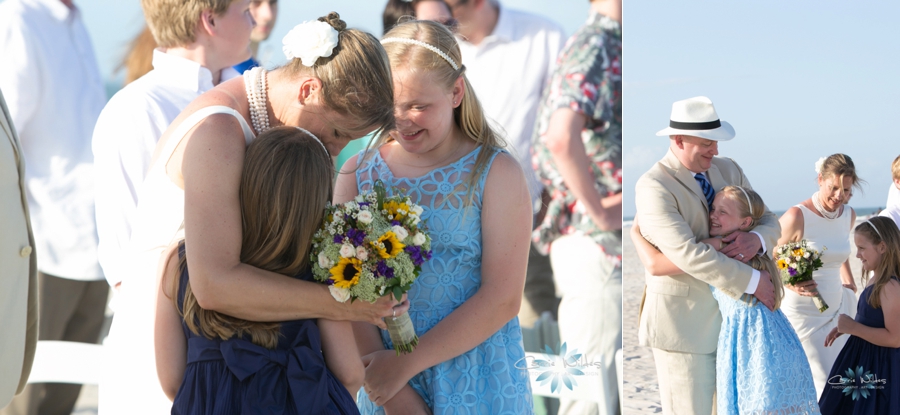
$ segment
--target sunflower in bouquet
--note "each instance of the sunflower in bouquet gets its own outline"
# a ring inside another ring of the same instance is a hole
[[[398,189],[394,189],[393,196],[387,196],[384,184],[377,180],[372,191],[359,195],[351,201],[338,205],[329,205],[326,209],[325,220],[313,239],[312,259],[314,279],[328,285],[332,296],[339,302],[361,300],[372,302],[385,295],[393,295],[398,301],[409,290],[421,271],[421,265],[431,257],[431,239],[421,219],[422,207],[411,202],[409,198]],[[395,350],[398,354],[411,352],[419,342],[408,313],[385,319]]]
[[[790,242],[777,247],[775,260],[783,281],[786,284],[795,285],[801,282],[813,280],[812,274],[816,270],[820,269],[823,264],[821,260],[821,252],[809,247],[806,238],[798,242]],[[814,293],[813,301],[819,311],[824,313],[829,307],[815,287],[810,291]],[[823,247],[823,251],[828,248]]]

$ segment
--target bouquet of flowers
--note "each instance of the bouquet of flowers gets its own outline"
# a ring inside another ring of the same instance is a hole
[[[407,292],[421,271],[421,265],[431,257],[431,239],[421,221],[422,207],[411,202],[408,196],[395,188],[394,196],[387,197],[383,182],[377,180],[372,191],[359,195],[353,200],[340,205],[329,205],[326,209],[324,222],[313,238],[312,258],[314,279],[328,285],[332,296],[339,302],[362,300],[374,303],[382,295],[392,295],[399,301],[403,294]],[[397,354],[411,352],[419,342],[408,313],[385,320]]]
[[[776,265],[780,272],[783,282],[786,284],[794,285],[801,282],[813,280],[812,273],[822,267],[821,254],[819,251],[809,248],[806,239],[796,242],[790,242],[780,246],[776,250]],[[813,300],[818,310],[822,313],[829,308],[815,287],[811,290],[814,294]],[[823,251],[828,248],[823,247]]]

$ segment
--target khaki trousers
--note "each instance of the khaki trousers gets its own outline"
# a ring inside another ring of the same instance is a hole
[[[109,286],[106,280],[92,281],[80,281],[61,278],[38,272],[39,293],[39,340],[58,340],[91,343],[97,343],[103,323],[109,290]],[[49,383],[45,384],[28,384],[22,393],[16,396],[7,407],[0,410],[0,415],[70,415],[81,390],[81,385]]]
[[[716,384],[716,353],[706,354],[697,354],[669,351],[653,348],[653,355],[657,371],[663,413],[667,415],[699,415],[716,414],[716,400],[715,396]]]

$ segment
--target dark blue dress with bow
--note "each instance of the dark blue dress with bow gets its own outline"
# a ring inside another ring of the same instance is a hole
[[[248,339],[211,340],[191,332],[183,322],[183,328],[187,341],[187,364],[183,381],[174,400],[171,414],[186,415],[217,414],[267,415],[284,414],[359,414],[355,403],[347,390],[326,367],[321,348],[320,332],[314,319],[281,322],[281,336],[275,349],[268,349],[254,344]],[[188,274],[186,269],[181,276],[177,302],[180,308],[188,281]]]
[[[822,415],[834,415],[895,414],[900,413],[900,348],[878,346],[851,334],[837,357],[819,401]],[[872,328],[886,328],[883,309],[873,307],[867,302],[873,291],[873,285],[869,284],[864,290],[859,299],[855,321]]]

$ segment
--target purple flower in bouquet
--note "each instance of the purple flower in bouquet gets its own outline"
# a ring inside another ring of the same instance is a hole
[[[363,243],[366,236],[365,231],[361,230],[353,229],[349,229],[347,236],[352,242],[356,246],[361,246]]]
[[[376,269],[378,274],[383,276],[389,279],[394,277],[394,270],[386,264],[384,260],[378,262]]]
[[[796,269],[792,267],[790,267],[789,266],[788,271],[791,276],[795,276],[797,273]]]

